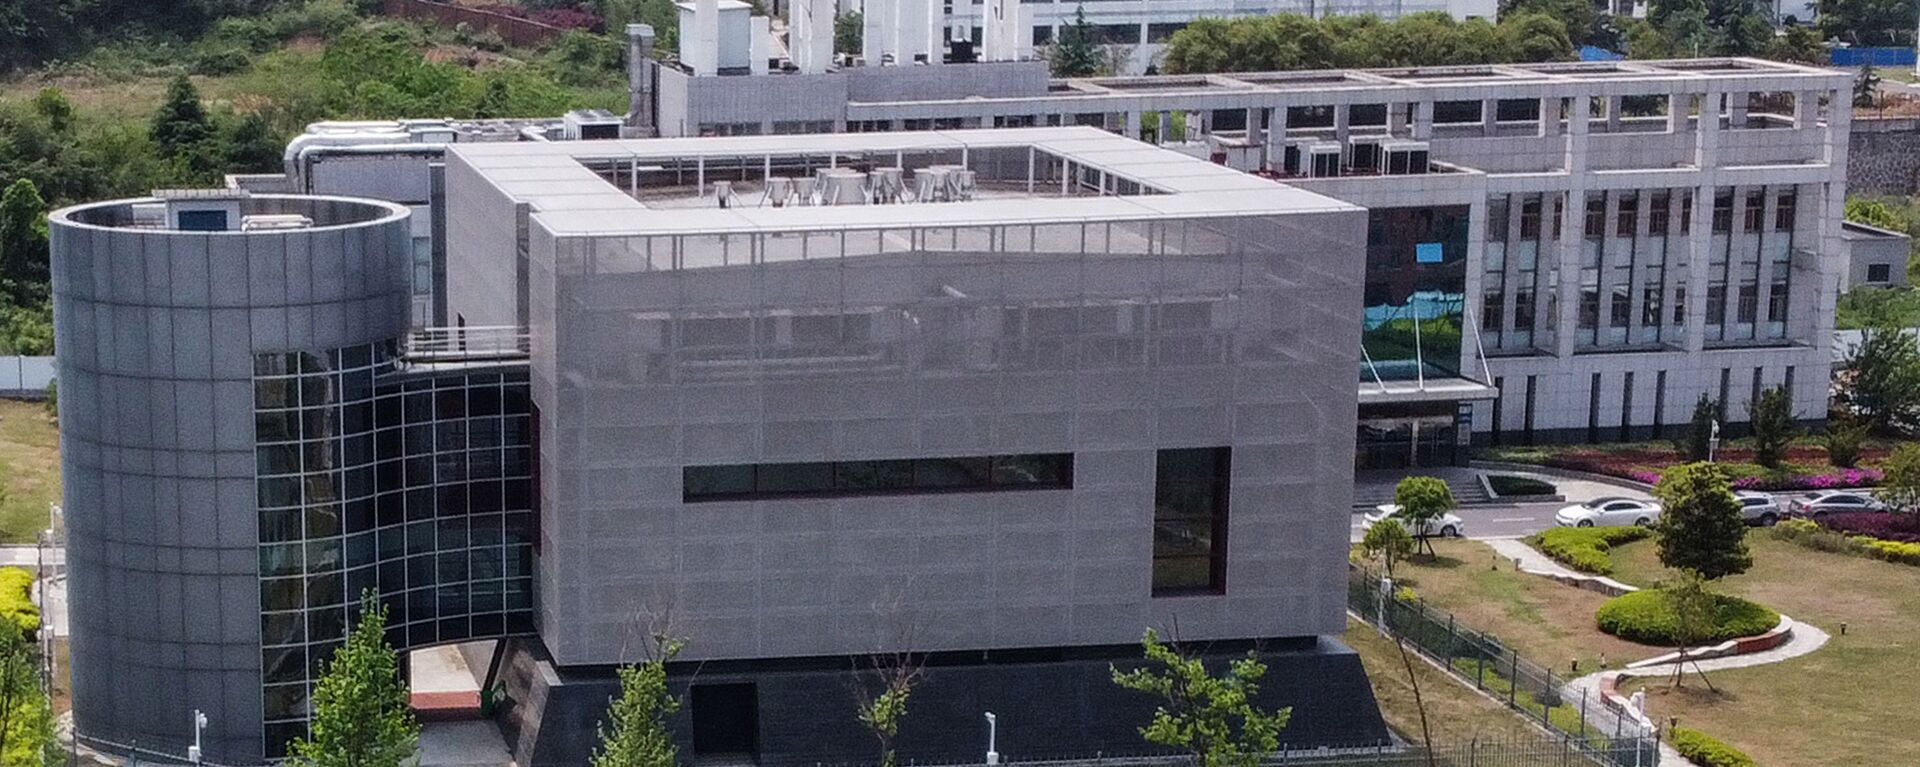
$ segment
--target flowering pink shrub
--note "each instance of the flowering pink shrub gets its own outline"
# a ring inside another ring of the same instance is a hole
[[[1850,535],[1860,535],[1878,539],[1911,543],[1920,542],[1920,515],[1867,512],[1845,512],[1829,514],[1817,521],[1822,527]]]
[[[1816,490],[1874,486],[1882,480],[1881,470],[1873,468],[1840,468],[1827,465],[1824,448],[1797,445],[1788,450],[1780,469],[1769,470],[1751,463],[1752,450],[1726,448],[1716,457],[1730,473],[1735,489],[1771,491]],[[1548,449],[1544,456],[1524,459],[1541,465],[1613,476],[1647,484],[1657,483],[1664,468],[1686,462],[1676,450],[1658,445],[1619,445]],[[1863,450],[1863,460],[1878,461],[1888,452],[1883,448]]]

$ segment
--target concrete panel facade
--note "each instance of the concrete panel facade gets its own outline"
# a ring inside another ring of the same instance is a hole
[[[263,752],[253,377],[255,352],[327,349],[400,337],[408,326],[409,223],[406,208],[385,203],[327,198],[255,198],[245,201],[245,213],[301,213],[314,220],[314,228],[271,232],[193,232],[133,228],[129,202],[104,203],[56,211],[51,217],[53,290],[61,392],[62,461],[72,608],[72,662],[75,727],[89,745],[122,752],[132,745],[181,758],[192,739],[191,712],[199,708],[211,719],[202,741],[208,761],[257,764]]]

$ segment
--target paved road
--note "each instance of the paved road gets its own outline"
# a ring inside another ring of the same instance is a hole
[[[1468,537],[1476,539],[1507,538],[1519,538],[1553,526],[1555,512],[1567,504],[1563,502],[1474,506],[1462,507],[1456,511],[1464,523]],[[1365,522],[1362,514],[1357,512],[1352,517],[1352,540],[1356,542],[1364,535]]]

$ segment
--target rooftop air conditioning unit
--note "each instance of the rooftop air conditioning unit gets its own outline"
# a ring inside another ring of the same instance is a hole
[[[872,175],[874,203],[896,203],[902,201],[904,193],[903,169],[895,167],[874,168]]]
[[[1357,172],[1377,172],[1381,167],[1381,146],[1391,140],[1389,136],[1354,136],[1349,141],[1347,166]]]
[[[1382,146],[1382,159],[1381,172],[1387,175],[1418,175],[1428,173],[1430,145],[1425,141],[1390,141]]]
[[[604,109],[581,109],[568,112],[563,118],[563,139],[571,141],[582,140],[619,139],[622,121],[620,117]]]
[[[821,193],[822,205],[858,205],[866,203],[866,185],[867,174],[852,169],[834,169],[823,176]]]
[[[1324,142],[1310,145],[1306,148],[1303,161],[1308,178],[1326,178],[1340,176],[1343,150],[1340,144],[1333,142]]]

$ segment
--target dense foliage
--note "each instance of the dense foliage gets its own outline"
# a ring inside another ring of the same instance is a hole
[[[1211,675],[1201,658],[1184,654],[1175,646],[1162,642],[1151,628],[1146,631],[1141,643],[1148,665],[1128,671],[1112,669],[1112,680],[1120,687],[1153,695],[1161,702],[1150,723],[1139,730],[1149,743],[1183,749],[1193,754],[1196,767],[1255,767],[1278,748],[1278,736],[1290,720],[1291,708],[1267,712],[1256,705],[1260,682],[1268,669],[1252,652],[1232,662],[1222,676]]]
[[[1164,71],[1176,73],[1551,61],[1570,58],[1573,52],[1566,23],[1539,12],[1504,15],[1498,25],[1479,18],[1458,22],[1444,12],[1422,12],[1387,21],[1371,15],[1333,16],[1317,19],[1295,14],[1234,18],[1200,18],[1172,36],[1164,55]]]
[[[621,695],[609,703],[608,720],[597,727],[600,740],[590,763],[591,767],[674,767],[677,763],[677,746],[666,726],[666,719],[679,711],[681,701],[668,689],[665,665],[684,647],[681,641],[662,638],[658,640],[659,650],[654,658],[643,664],[622,666],[617,672],[621,683]]]
[[[1689,643],[1682,635],[1680,620],[1668,595],[1659,589],[1644,589],[1617,597],[1603,604],[1596,613],[1596,625],[1601,631],[1630,641],[1659,646],[1676,646]],[[1690,639],[1691,643],[1715,643],[1735,638],[1758,635],[1774,628],[1779,623],[1779,614],[1765,607],[1730,595],[1718,594],[1713,596],[1710,624],[1703,635]]]
[[[1770,469],[1780,468],[1786,449],[1797,435],[1791,396],[1784,386],[1776,386],[1763,391],[1760,396],[1749,403],[1749,421],[1756,462]]]
[[[1702,393],[1697,400],[1691,415],[1683,440],[1676,444],[1676,448],[1690,461],[1708,460],[1716,425],[1719,419],[1720,404],[1706,394]]]
[[[1860,342],[1848,354],[1838,375],[1839,389],[1836,401],[1840,407],[1874,423],[1876,428],[1889,429],[1898,428],[1911,420],[1920,404],[1920,345],[1912,331],[1893,328],[1864,329]]]
[[[1412,554],[1415,546],[1414,539],[1398,518],[1386,517],[1375,522],[1368,527],[1361,542],[1362,551],[1370,558],[1381,558],[1387,578],[1392,578],[1394,564]]]
[[[1621,527],[1553,528],[1529,537],[1528,542],[1547,556],[1576,570],[1597,575],[1607,575],[1613,573],[1613,564],[1607,552],[1614,546],[1650,537],[1654,531],[1640,526]]]
[[[1684,727],[1675,727],[1670,732],[1670,740],[1675,750],[1692,763],[1701,767],[1757,767],[1757,763],[1746,754],[1698,730]]]
[[[38,606],[32,601],[31,592],[35,577],[33,573],[23,568],[9,567],[0,569],[0,620],[11,624],[22,635],[30,639],[38,634],[41,623],[41,613]]]
[[[1882,540],[1911,543],[1920,543],[1920,516],[1905,514],[1890,514],[1874,512],[1842,512],[1823,515],[1819,520],[1812,522],[1826,529],[1849,535],[1864,536]]]
[[[1670,568],[1692,571],[1709,580],[1745,572],[1753,563],[1745,541],[1746,525],[1726,474],[1714,463],[1694,463],[1673,467],[1664,473],[1652,493],[1662,502],[1663,512],[1655,527],[1659,533],[1658,554],[1661,562]]]
[[[1538,479],[1513,475],[1502,475],[1496,474],[1486,476],[1489,485],[1498,496],[1554,495],[1557,489],[1552,483]]]
[[[1878,496],[1893,512],[1900,512],[1904,516],[1912,516],[1920,512],[1920,443],[1909,442],[1898,445],[1883,464],[1883,477]]]

